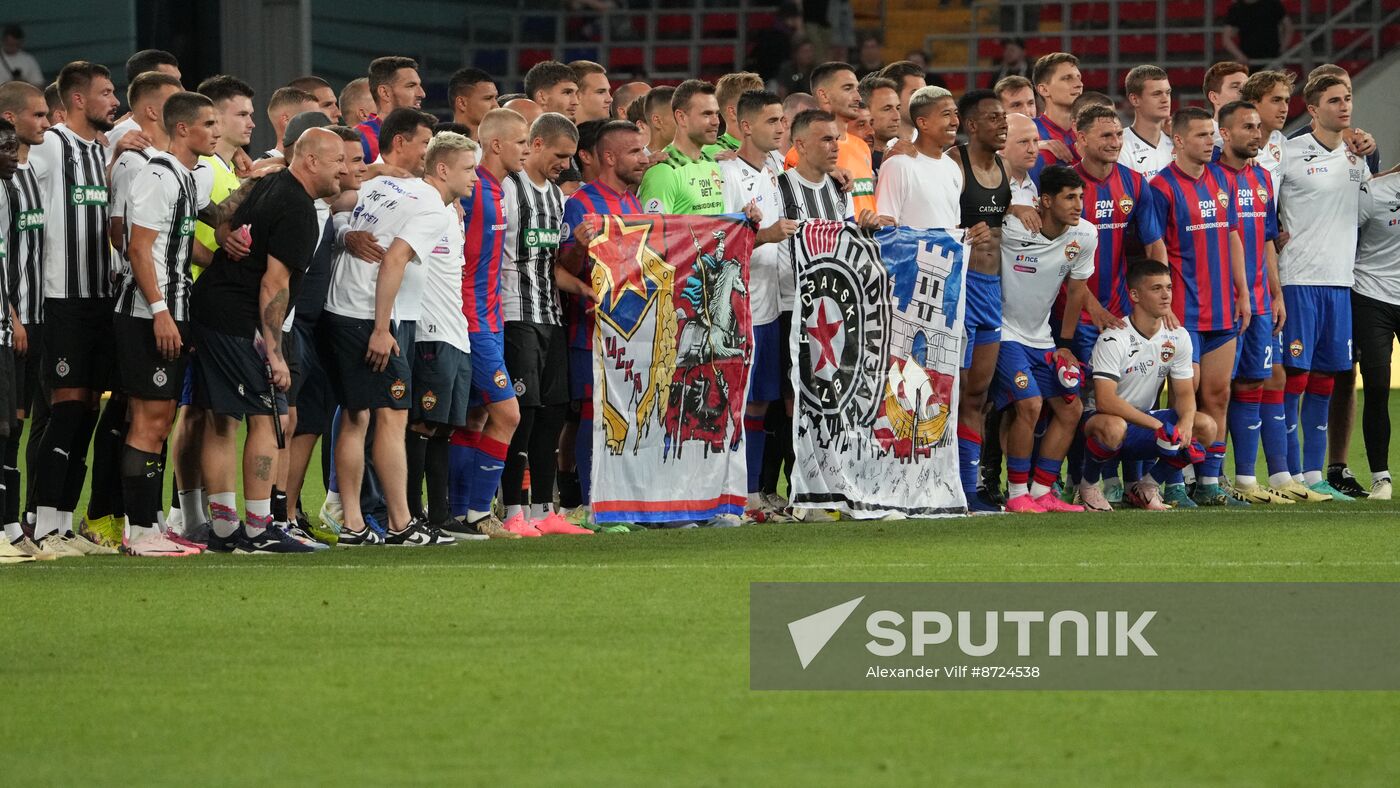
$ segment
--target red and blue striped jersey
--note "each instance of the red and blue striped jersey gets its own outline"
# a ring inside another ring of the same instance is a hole
[[[1028,174],[1038,185],[1040,172],[1046,167],[1058,163],[1070,166],[1077,164],[1080,160],[1080,155],[1075,145],[1075,134],[1073,129],[1064,129],[1043,114],[1034,118],[1041,140],[1057,140],[1063,143],[1071,153],[1072,158],[1071,162],[1062,162],[1047,150],[1042,149],[1035,163]]]
[[[1126,316],[1131,309],[1126,285],[1127,265],[1125,245],[1129,228],[1144,247],[1161,239],[1164,233],[1158,214],[1151,209],[1153,193],[1143,175],[1122,164],[1114,163],[1111,172],[1104,180],[1095,179],[1080,162],[1073,169],[1086,181],[1082,216],[1098,228],[1098,242],[1095,273],[1087,282],[1089,289],[1104,307],[1115,315]],[[1081,323],[1091,323],[1086,310],[1081,316]]]
[[[1271,298],[1267,280],[1266,245],[1278,236],[1278,224],[1272,179],[1267,170],[1257,164],[1236,171],[1223,163],[1219,167],[1233,180],[1239,232],[1243,244],[1246,280],[1249,289],[1252,315],[1268,315],[1271,310]]]
[[[563,218],[565,228],[560,250],[568,249],[575,243],[573,233],[587,215],[623,215],[644,213],[637,197],[630,192],[619,192],[598,181],[589,181],[573,194],[565,204]],[[586,301],[575,296],[565,296],[565,320],[570,348],[591,349],[593,316]],[[582,278],[587,282],[590,271],[586,267]]]
[[[1239,230],[1235,201],[1229,197],[1234,187],[1232,179],[1216,164],[1208,164],[1199,178],[1191,178],[1174,162],[1152,180],[1150,185],[1154,192],[1152,204],[1160,219],[1173,280],[1173,310],[1184,328],[1196,331],[1214,331],[1232,329],[1235,293],[1231,269],[1230,234]]]
[[[465,260],[463,284],[463,308],[471,332],[500,332],[505,329],[500,294],[500,274],[507,225],[504,207],[504,191],[501,183],[485,167],[477,167],[479,180],[470,198],[462,198],[461,203],[465,213]]]
[[[381,119],[375,114],[371,113],[367,120],[357,125],[356,130],[360,135],[366,166],[373,163],[379,158],[379,135],[381,127]]]

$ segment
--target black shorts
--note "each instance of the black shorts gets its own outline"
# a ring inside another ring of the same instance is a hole
[[[294,403],[297,408],[296,435],[324,435],[330,432],[336,406],[325,370],[321,363],[314,336],[314,324],[297,321],[293,324],[294,343],[299,356],[300,375],[294,377],[293,386],[296,390]]]
[[[298,395],[304,381],[304,373],[302,369],[300,344],[293,331],[284,331],[281,338],[283,354],[289,369],[290,385],[286,394],[289,408],[298,406]]]
[[[446,342],[436,341],[420,341],[414,344],[414,357],[412,377],[414,397],[410,417],[411,421],[452,426],[465,426],[472,387],[471,355]]]
[[[279,414],[286,414],[286,398],[283,392],[270,393],[265,364],[250,338],[230,336],[196,323],[192,323],[196,375],[193,404],[223,416],[271,415],[274,401]]]
[[[115,315],[113,327],[116,342],[121,392],[138,399],[179,401],[185,381],[186,368],[189,360],[190,328],[188,323],[176,323],[184,345],[178,359],[172,360],[163,357],[157,348],[153,330],[154,320],[124,315]]]
[[[1368,297],[1351,291],[1353,352],[1359,367],[1363,370],[1379,367],[1390,367],[1394,342],[1400,335],[1400,306]]]
[[[505,325],[504,339],[505,351],[505,365],[513,381],[515,393],[521,407],[535,407],[567,404],[569,400],[567,338],[563,327],[508,320]]]
[[[0,414],[5,414],[0,420],[0,437],[9,437],[16,410],[15,397],[16,392],[13,385],[0,385]],[[15,361],[13,347],[0,347],[0,380],[14,380],[15,374]],[[18,495],[20,491],[16,490],[14,494]]]
[[[325,364],[336,400],[346,409],[357,410],[384,408],[407,410],[412,402],[412,374],[411,356],[414,344],[415,323],[406,321],[396,323],[393,330],[400,349],[399,354],[391,357],[382,372],[373,371],[364,359],[375,322],[371,319],[359,319],[323,312],[317,326],[318,349]]]
[[[113,332],[114,298],[87,298],[83,299],[48,299],[45,304],[44,382],[51,388],[78,388],[100,391],[110,391],[115,378],[115,341]]]
[[[47,400],[41,374],[43,358],[43,324],[25,325],[28,343],[27,355],[14,358],[14,402],[16,410],[32,413],[37,398],[41,397]]]

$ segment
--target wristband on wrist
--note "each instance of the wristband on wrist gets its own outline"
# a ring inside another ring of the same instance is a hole
[[[1058,349],[1072,349],[1072,345],[1073,341],[1072,338],[1067,338],[1059,336],[1055,336],[1055,344]]]
[[[158,314],[168,311],[168,307],[165,300],[161,300],[150,304],[150,310],[153,317]]]

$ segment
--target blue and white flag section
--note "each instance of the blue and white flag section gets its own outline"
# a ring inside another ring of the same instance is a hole
[[[790,499],[794,507],[832,509],[856,518],[875,518],[893,514],[922,517],[965,513],[965,501],[959,484],[956,421],[963,329],[964,270],[969,250],[947,231],[887,228],[873,235],[850,224],[810,220],[793,239],[796,298],[790,338],[793,362],[791,376],[796,398],[793,429],[796,464],[790,482]]]
[[[595,304],[594,467],[591,490],[593,514],[597,522],[666,522],[706,520],[721,514],[743,514],[747,484],[743,418],[754,345],[747,285],[755,233],[741,217],[650,215],[588,216],[598,233],[589,246]]]

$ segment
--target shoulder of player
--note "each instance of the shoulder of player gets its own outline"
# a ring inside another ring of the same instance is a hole
[[[1091,239],[1096,242],[1098,237],[1098,228],[1094,223],[1087,219],[1081,217],[1079,221],[1066,229],[1066,235],[1079,235]]]

